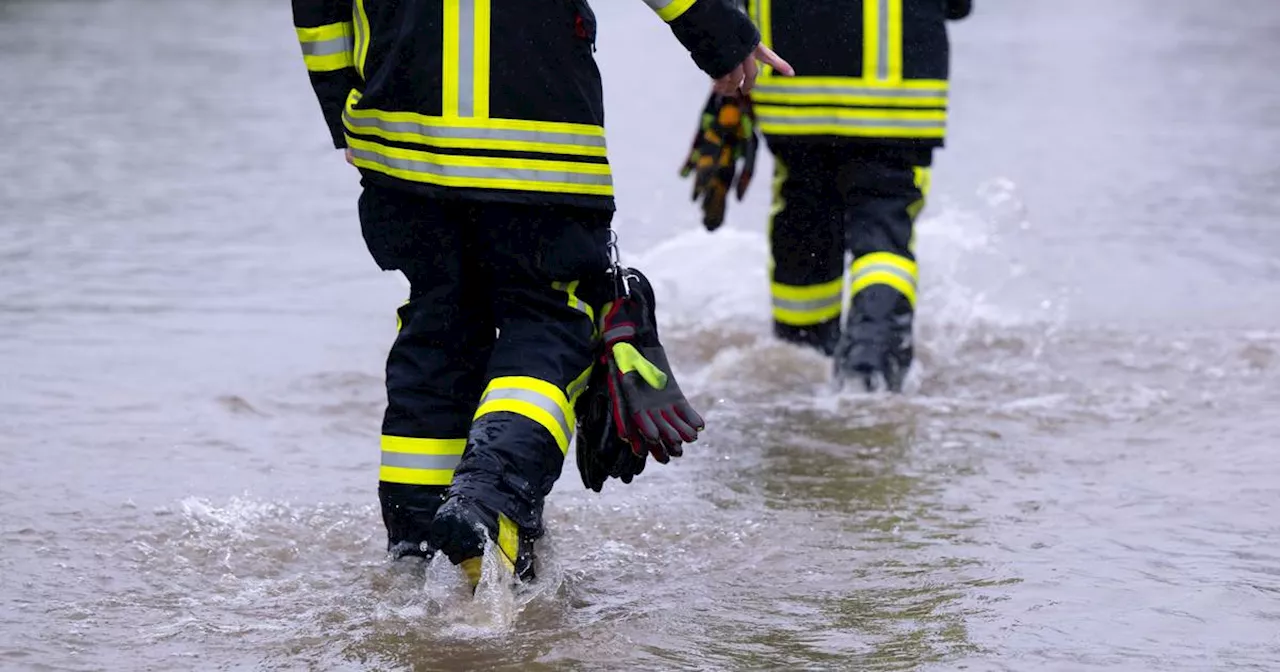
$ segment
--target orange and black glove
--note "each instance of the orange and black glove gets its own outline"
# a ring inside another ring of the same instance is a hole
[[[738,201],[742,200],[753,176],[759,145],[754,114],[749,96],[737,98],[711,94],[703,111],[700,127],[680,175],[685,178],[694,173],[692,200],[702,199],[703,223],[708,231],[716,231],[724,222],[729,190],[734,188]]]

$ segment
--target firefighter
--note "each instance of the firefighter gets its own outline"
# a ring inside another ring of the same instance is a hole
[[[759,130],[775,157],[774,200],[769,227],[772,309],[776,337],[833,355],[836,381],[858,380],[869,390],[883,387],[898,393],[913,358],[912,330],[918,294],[918,276],[914,248],[914,224],[928,197],[933,151],[943,145],[947,120],[949,49],[946,21],[962,19],[972,11],[972,0],[750,0],[747,10],[762,33],[764,43],[788,55],[798,76],[782,78],[766,68],[749,100],[711,96],[682,174],[695,173],[694,198],[703,198],[704,226],[713,231],[723,222],[728,191],[735,190],[740,200],[751,180]],[[844,303],[846,257],[851,260],[850,304]]]
[[[293,15],[307,70],[334,143],[361,172],[360,223],[367,248],[380,269],[404,273],[412,289],[398,312],[398,331],[386,363],[387,406],[382,427],[379,496],[391,556],[430,556],[439,549],[475,576],[486,539],[497,542],[510,569],[526,579],[533,575],[532,542],[543,533],[542,505],[559,474],[575,427],[575,402],[587,386],[599,342],[597,316],[603,300],[591,297],[609,273],[613,186],[606,154],[600,77],[594,60],[596,20],[586,0],[293,0]],[[722,93],[751,88],[760,62],[784,72],[789,67],[760,42],[759,33],[727,0],[647,0]],[[685,401],[674,383],[658,394],[645,381],[667,382],[666,359],[641,342],[639,350],[626,344],[627,366],[613,368],[634,393],[627,415],[662,418]],[[693,440],[702,420],[684,413],[696,427],[664,425],[639,434]]]

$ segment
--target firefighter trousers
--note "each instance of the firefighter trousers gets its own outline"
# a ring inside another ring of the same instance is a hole
[[[832,353],[840,336],[840,318],[844,307],[845,263],[851,257],[850,304],[858,306],[857,296],[870,287],[889,287],[895,291],[870,293],[906,301],[914,310],[918,277],[914,254],[913,225],[927,198],[932,150],[860,143],[823,144],[770,139],[770,148],[775,157],[774,200],[769,229],[772,268],[771,289],[775,334],[782,339]]]
[[[411,284],[408,300],[398,310],[398,331],[386,364],[387,405],[382,428],[379,494],[390,547],[402,542],[417,545],[427,538],[430,521],[446,493],[466,496],[512,519],[530,539],[542,535],[542,503],[558,477],[575,427],[574,404],[590,374],[596,329],[594,311],[578,294],[583,278],[603,277],[608,268],[610,212],[576,207],[434,199],[367,183],[358,203],[362,230],[371,255],[383,270],[400,270]]]

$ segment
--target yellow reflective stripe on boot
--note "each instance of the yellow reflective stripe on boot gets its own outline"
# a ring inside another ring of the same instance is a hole
[[[500,557],[503,561],[506,569],[510,572],[514,573],[519,550],[519,530],[515,523],[504,514],[499,513],[498,520],[499,525],[497,543]]]
[[[573,408],[564,392],[552,383],[534,378],[521,376],[497,377],[489,383],[480,401],[475,418],[494,412],[511,412],[530,419],[545,428],[555,441],[561,452],[566,454],[576,421]]]
[[[435,439],[404,437],[386,435],[382,436],[381,453],[380,480],[392,483],[419,485],[447,486],[451,484],[454,472],[466,447],[466,439]]]
[[[808,286],[792,286],[775,282],[771,284],[772,295],[773,317],[778,322],[789,326],[802,327],[812,326],[840,317],[842,307],[843,277],[825,283]]]
[[[342,22],[311,28],[295,28],[307,68],[311,72],[326,72],[354,66],[353,45],[353,26],[351,22]]]
[[[696,0],[644,0],[645,3],[659,15],[662,19],[668,23],[678,18],[686,12],[691,6],[695,4]]]
[[[870,286],[880,284],[890,286],[905,296],[913,308],[915,306],[917,290],[917,267],[914,261],[901,256],[885,252],[879,252],[860,256],[851,267],[853,277],[852,294],[856,294]]]

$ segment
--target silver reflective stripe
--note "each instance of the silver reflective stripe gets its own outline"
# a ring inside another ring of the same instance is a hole
[[[755,90],[757,95],[761,94],[810,96],[832,95],[889,98],[945,98],[948,94],[947,89],[923,89],[863,87],[834,85],[815,85],[793,86],[758,85]]]
[[[563,435],[567,438],[573,437],[573,431],[560,406],[553,400],[537,392],[530,390],[506,388],[502,389],[492,389],[486,392],[481,399],[479,407],[482,408],[489,401],[507,399],[527,402],[545,411],[551,415],[563,431]]]
[[[603,338],[607,343],[611,343],[617,340],[625,338],[633,338],[636,334],[636,330],[632,325],[616,327],[607,331],[603,334]]]
[[[588,375],[572,382],[566,391],[568,398],[572,400],[580,394],[587,387],[590,376]]]
[[[577,310],[589,316],[592,314],[590,306],[583,300],[575,296],[570,305]]]
[[[811,313],[842,306],[842,298],[839,294],[832,297],[807,300],[791,300],[774,297],[772,302],[773,308],[801,313]]]
[[[455,470],[460,461],[462,455],[428,455],[387,451],[381,451],[381,466],[427,470]]]
[[[591,174],[563,171],[515,168],[446,165],[385,156],[365,150],[352,148],[355,158],[402,171],[449,178],[476,178],[485,179],[609,186],[613,183],[609,174]]]
[[[311,42],[300,42],[302,53],[307,56],[323,56],[351,52],[353,49],[353,42],[351,36],[342,36],[331,39]]]
[[[458,116],[466,118],[474,116],[474,78],[475,34],[475,0],[461,0],[459,4],[458,77]]]
[[[841,126],[853,128],[901,128],[934,129],[944,130],[946,124],[945,120],[929,119],[856,118],[848,118],[833,116],[796,117],[792,116],[772,116],[758,111],[758,117],[761,123],[781,125],[810,125]]]
[[[660,12],[676,0],[644,0],[645,4],[647,5],[656,12]]]
[[[898,267],[886,264],[871,264],[861,268],[854,274],[853,278],[855,282],[859,279],[876,272],[886,272],[897,276],[905,280],[914,287],[917,283],[916,279],[910,272]]]
[[[433,126],[410,121],[388,121],[365,117],[354,117],[348,112],[344,112],[344,118],[348,126],[358,131],[362,129],[376,129],[388,133],[411,134],[423,136],[427,138],[480,140],[498,140],[552,145],[598,147],[605,148],[605,138],[600,136],[542,131],[530,131],[487,128],[470,128]]]
[[[879,23],[878,58],[877,79],[882,80],[888,79],[889,73],[889,49],[890,19],[889,12],[890,0],[877,0],[879,12]]]

